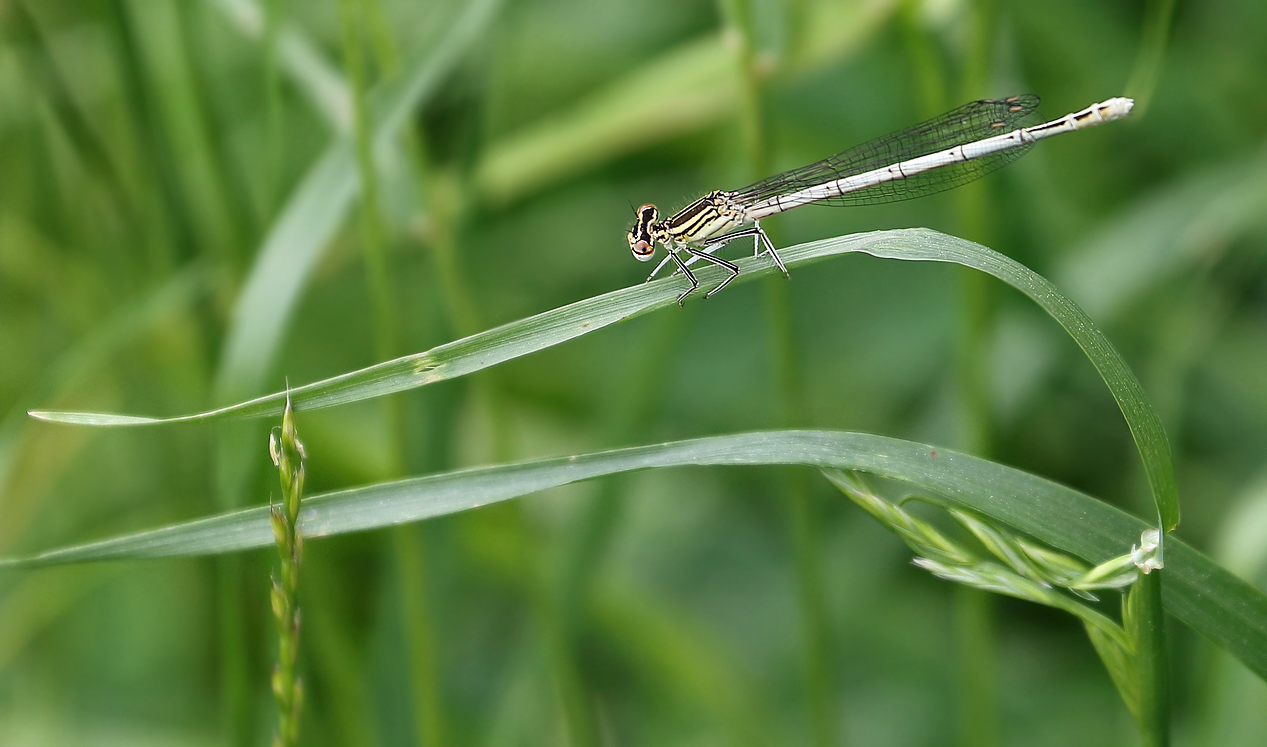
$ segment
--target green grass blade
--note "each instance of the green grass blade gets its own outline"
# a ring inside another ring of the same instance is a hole
[[[907,229],[851,235],[809,243],[779,250],[789,268],[852,252],[862,252],[882,258],[955,263],[987,272],[1023,292],[1057,320],[1081,347],[1103,377],[1123,413],[1140,452],[1164,528],[1171,529],[1178,523],[1179,513],[1169,442],[1139,383],[1118,352],[1084,312],[1045,279],[1007,257],[978,244],[925,229]],[[467,374],[574,338],[600,328],[670,304],[688,286],[685,278],[675,277],[619,290],[555,309],[416,354],[290,390],[290,395],[297,408],[310,410],[402,391]],[[90,425],[124,425],[278,415],[287,396],[280,392],[212,411],[173,418],[151,418],[68,412],[32,411],[32,416],[51,421]],[[772,261],[764,257],[738,260],[744,272],[735,282],[745,282],[774,272]],[[726,270],[709,266],[696,272],[705,287],[720,282]]]
[[[779,431],[731,435],[454,472],[324,494],[304,501],[300,529],[309,540],[328,535],[372,529],[459,512],[582,480],[629,471],[671,466],[792,464],[864,472],[903,481],[1016,528],[1056,548],[1097,564],[1120,554],[1135,544],[1148,524],[1082,493],[1027,473],[964,454],[900,440],[864,434],[823,431]],[[1267,597],[1185,544],[1173,538],[1167,546],[1164,604],[1170,614],[1230,651],[1261,677],[1267,678]],[[27,558],[3,560],[0,569],[113,559],[210,555],[266,546],[273,542],[266,505],[116,538],[59,549]]]

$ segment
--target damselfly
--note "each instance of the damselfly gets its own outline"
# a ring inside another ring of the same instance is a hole
[[[710,298],[740,274],[737,264],[713,254],[732,239],[753,235],[755,257],[763,248],[786,277],[786,267],[760,225],[761,219],[804,204],[859,205],[893,202],[929,195],[963,185],[1019,158],[1039,139],[1100,124],[1126,116],[1134,105],[1131,98],[1113,98],[1043,124],[1025,127],[1020,124],[1036,110],[1039,100],[1035,95],[1018,95],[999,100],[977,100],[935,118],[863,144],[813,164],[776,175],[736,191],[713,191],[662,221],[655,206],[647,203],[636,210],[636,221],[627,236],[634,257],[644,262],[654,257],[656,243],[663,245],[668,253],[647,279],[651,281],[671,260],[692,284],[678,299],[679,304],[700,285],[689,265],[700,259],[727,269],[731,274],[705,296]]]

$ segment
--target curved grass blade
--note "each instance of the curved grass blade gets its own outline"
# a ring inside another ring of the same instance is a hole
[[[464,511],[557,486],[628,471],[675,466],[797,464],[829,469],[856,470],[905,482],[1011,526],[1054,547],[1096,564],[1120,554],[1134,544],[1148,524],[1089,496],[1034,475],[968,455],[901,440],[865,434],[827,431],[775,431],[730,435],[455,472],[322,494],[305,500],[299,525],[306,538],[378,528]],[[1167,549],[1164,603],[1168,612],[1228,650],[1261,677],[1267,678],[1267,597],[1190,547],[1172,538]],[[12,569],[112,559],[211,555],[267,546],[273,542],[266,505],[135,534],[46,552],[32,557],[0,561],[0,568]]]
[[[1118,352],[1084,312],[1045,279],[1011,259],[979,244],[925,229],[908,229],[849,235],[779,250],[788,267],[803,265],[845,253],[861,252],[888,259],[949,262],[971,267],[993,275],[1026,294],[1052,316],[1071,335],[1099,371],[1121,409],[1140,452],[1163,527],[1170,530],[1178,523],[1179,513],[1170,448],[1160,422],[1139,383]],[[671,304],[689,283],[682,277],[672,277],[590,298],[415,354],[289,390],[297,409],[326,407],[397,392],[467,374],[566,341],[595,330]],[[32,411],[34,417],[57,422],[90,425],[131,425],[279,415],[287,397],[284,391],[204,413],[171,418],[150,418],[91,413]],[[745,282],[775,271],[772,262],[765,256],[738,260],[743,272],[734,282]],[[720,282],[725,270],[709,266],[696,272],[703,284]]]

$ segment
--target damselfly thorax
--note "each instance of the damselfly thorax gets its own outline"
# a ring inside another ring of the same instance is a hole
[[[787,271],[759,224],[746,213],[735,198],[737,193],[712,191],[664,220],[659,219],[658,209],[653,204],[645,204],[636,210],[636,221],[628,235],[631,251],[639,261],[648,261],[654,256],[656,243],[664,246],[668,253],[646,280],[650,281],[669,261],[677,261],[678,269],[692,282],[692,287],[679,296],[678,304],[700,285],[688,266],[699,258],[728,269],[730,275],[705,295],[709,298],[723,288],[740,273],[737,264],[711,254],[733,239],[749,235],[754,236],[754,256],[760,253],[761,245],[765,244],[772,258],[786,276]],[[684,263],[678,255],[679,251],[691,256]],[[750,222],[751,228],[734,231]]]
[[[724,268],[731,274],[705,296],[719,292],[740,273],[737,264],[713,254],[732,239],[754,236],[754,256],[764,250],[786,277],[786,267],[758,222],[763,218],[805,204],[860,205],[893,202],[937,193],[968,183],[1020,157],[1039,139],[1084,128],[1126,116],[1134,104],[1130,98],[1113,98],[1052,121],[1028,127],[1019,126],[1037,110],[1038,96],[1019,95],[1003,99],[975,101],[933,119],[855,147],[818,162],[770,177],[736,191],[713,191],[661,221],[657,207],[647,203],[636,210],[636,222],[627,235],[631,251],[640,262],[653,259],[656,244],[664,246],[668,254],[648,277],[649,282],[671,261],[692,285],[678,297],[678,304],[700,285],[689,266],[699,259]]]

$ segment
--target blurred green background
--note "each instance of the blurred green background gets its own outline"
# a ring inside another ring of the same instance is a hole
[[[21,0],[0,4],[0,551],[7,557],[263,503],[277,492],[264,423],[93,432],[30,421],[35,406],[175,416],[339,374],[643,280],[623,241],[633,206],[650,201],[671,212],[700,194],[809,162],[976,98],[1034,91],[1051,118],[1118,94],[1138,97],[1129,120],[1044,142],[1017,164],[959,192],[878,208],[798,210],[764,224],[780,245],[884,227],[927,226],[987,243],[1050,278],[1106,329],[1151,393],[1173,443],[1185,518],[1179,534],[1262,588],[1267,530],[1267,8],[1260,0],[1191,2],[702,0],[459,2],[228,0]],[[589,745],[934,744],[1119,745],[1135,739],[1130,719],[1077,623],[1060,613],[1008,600],[981,601],[913,569],[906,548],[808,470],[712,469],[661,471],[577,486],[421,525],[307,543],[302,583],[305,744]],[[1065,483],[1147,517],[1148,496],[1130,436],[1104,384],[1059,327],[1017,294],[957,268],[848,256],[634,320],[458,381],[299,417],[311,492],[469,466],[786,425],[857,430],[958,447]],[[0,577],[0,744],[258,744],[271,735],[269,575],[271,551],[230,558],[76,566]],[[1177,625],[1172,629],[1175,742],[1248,746],[1267,740],[1267,689]]]

